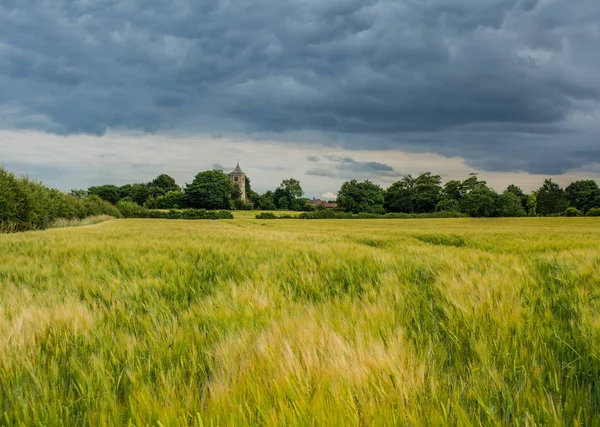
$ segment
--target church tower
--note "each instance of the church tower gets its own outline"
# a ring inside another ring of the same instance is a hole
[[[246,175],[241,169],[239,165],[239,160],[237,165],[233,172],[229,174],[231,182],[239,187],[241,194],[241,199],[244,203],[247,201],[246,196]]]

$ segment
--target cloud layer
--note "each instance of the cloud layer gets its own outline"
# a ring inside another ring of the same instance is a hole
[[[600,84],[598,42],[600,31],[600,8],[595,0],[562,1],[554,0],[209,0],[200,2],[191,0],[3,0],[0,6],[0,129],[36,129],[59,134],[102,134],[109,130],[213,135],[219,134],[300,142],[306,140],[358,150],[395,149],[463,157],[470,165],[485,170],[556,174],[599,162]],[[328,159],[337,173],[371,169],[385,172],[384,165]]]

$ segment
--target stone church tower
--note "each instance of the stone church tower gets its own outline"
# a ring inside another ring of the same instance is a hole
[[[239,165],[239,160],[237,165],[233,172],[229,174],[231,182],[239,187],[241,194],[241,199],[244,203],[247,201],[246,196],[246,175],[241,169]]]

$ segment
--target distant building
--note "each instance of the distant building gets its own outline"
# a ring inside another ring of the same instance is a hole
[[[312,199],[307,202],[309,205],[314,207],[321,206],[327,209],[334,209],[338,208],[338,203],[334,202],[329,202],[319,199]]]
[[[241,199],[244,203],[247,201],[246,196],[246,175],[241,169],[239,165],[239,160],[236,167],[229,175],[231,182],[239,187],[241,194]]]

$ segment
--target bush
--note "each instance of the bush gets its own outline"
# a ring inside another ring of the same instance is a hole
[[[26,177],[18,177],[0,167],[0,232],[13,232],[48,228],[56,221],[60,219],[69,220],[83,219],[87,217],[102,215],[108,215],[114,217],[121,217],[120,213],[114,206],[95,195],[89,195],[81,198],[66,194],[58,190],[49,188],[38,182],[33,181]]]
[[[600,208],[593,208],[589,209],[586,215],[587,216],[592,217],[596,217],[600,216]]]
[[[147,218],[149,214],[149,209],[143,207],[132,201],[122,200],[116,204],[117,209],[119,210],[123,217],[128,218]]]
[[[202,220],[207,219],[211,220],[224,219],[232,219],[234,218],[231,212],[225,210],[217,211],[209,211],[202,209],[193,209],[175,210],[173,209],[168,211],[152,209],[148,209],[141,206],[134,202],[121,200],[117,205],[118,209],[125,218],[139,218],[162,219],[174,219],[197,220]]]
[[[256,220],[257,219],[264,220],[277,219],[278,217],[274,213],[270,212],[263,212],[255,215]]]
[[[581,211],[574,207],[568,207],[565,212],[565,216],[570,217],[575,217],[582,216],[582,215]]]

